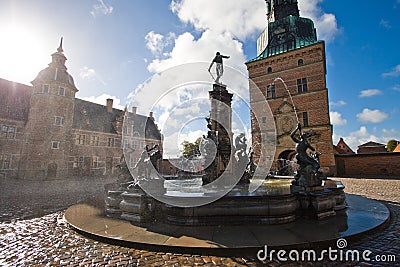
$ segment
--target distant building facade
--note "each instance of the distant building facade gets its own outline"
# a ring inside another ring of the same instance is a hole
[[[296,0],[286,1],[267,1],[267,17],[268,25],[266,29],[260,36],[258,43],[258,54],[256,58],[246,63],[250,78],[258,88],[250,84],[250,100],[252,111],[265,109],[265,99],[267,100],[273,114],[277,133],[277,141],[275,159],[292,159],[295,154],[295,145],[290,136],[291,132],[300,121],[304,131],[313,131],[314,135],[309,140],[316,150],[321,153],[319,157],[322,169],[327,173],[331,175],[336,172],[332,137],[332,128],[329,113],[328,90],[326,86],[326,65],[325,42],[317,40],[316,31],[312,20],[299,16],[298,4]],[[255,118],[252,113],[252,141],[256,156],[261,152],[256,149],[263,133],[261,129],[265,123],[272,123],[262,118]],[[290,96],[285,87],[277,78],[283,79],[287,85]],[[263,96],[259,97],[256,90],[262,90]],[[298,115],[298,122],[295,114],[296,110]]]
[[[370,141],[366,143],[359,146],[358,145],[357,154],[366,154],[381,153],[385,153],[387,152],[385,144],[382,144],[371,141]]]
[[[75,97],[78,90],[71,75],[67,71],[65,64],[66,58],[63,52],[62,42],[56,52],[52,54],[52,61],[47,68],[41,71],[33,81],[31,86],[0,79],[0,175],[6,177],[16,177],[29,179],[42,178],[60,178],[73,175],[82,176],[88,176],[109,175],[113,174],[121,159],[123,148],[129,148],[129,158],[125,161],[132,166],[136,163],[146,145],[151,146],[157,144],[162,151],[162,136],[155,123],[153,118],[136,114],[136,109],[128,110],[120,110],[113,108],[113,99],[108,99],[105,106],[82,100]],[[125,116],[130,119],[124,122]]]

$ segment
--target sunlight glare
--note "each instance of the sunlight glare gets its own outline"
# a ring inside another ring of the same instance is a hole
[[[0,43],[0,77],[6,79],[27,84],[35,78],[39,71],[46,67],[49,62],[50,64],[50,55],[52,51],[44,51],[46,47],[40,43],[40,40],[45,40],[39,34],[29,30],[29,28],[14,24],[4,25],[0,25],[0,35],[2,40]]]

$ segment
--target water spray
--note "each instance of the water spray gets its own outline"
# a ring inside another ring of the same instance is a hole
[[[282,82],[287,92],[288,93],[292,103],[294,110],[294,111],[296,118],[298,124],[300,124],[296,108],[291,94],[286,84],[282,78],[278,77],[277,78],[276,77],[271,85],[274,85],[277,80],[278,82],[278,80]],[[301,131],[300,132],[301,134]]]

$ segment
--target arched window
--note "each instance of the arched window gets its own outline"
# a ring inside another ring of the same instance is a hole
[[[299,59],[298,62],[298,66],[304,65],[304,60],[303,59]]]
[[[268,67],[267,72],[268,74],[272,73],[272,67]]]

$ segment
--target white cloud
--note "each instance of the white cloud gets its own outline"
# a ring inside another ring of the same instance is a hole
[[[113,99],[113,108],[119,109],[122,110],[124,109],[124,106],[121,105],[121,100],[115,96],[113,96],[106,94],[101,94],[103,95],[95,96],[86,97],[82,98],[82,99],[87,101],[103,105],[105,106],[106,104],[106,100],[109,99]]]
[[[157,57],[163,54],[164,48],[171,44],[175,38],[176,37],[174,33],[170,33],[166,36],[165,36],[161,34],[153,32],[155,31],[150,31],[145,37],[146,43],[146,47],[151,51],[153,55]]]
[[[382,92],[380,90],[376,89],[366,89],[368,90],[364,90],[360,92],[359,97],[361,98],[370,97],[382,94]]]
[[[84,66],[84,67],[80,69],[79,74],[82,79],[87,80],[96,80],[103,84],[104,85],[106,85],[106,83],[98,73],[93,69],[86,66]]]
[[[266,15],[265,17],[266,7],[264,2],[259,0],[237,0],[233,1],[219,0],[174,0],[171,4],[171,10],[179,17],[182,22],[191,24],[198,30],[203,31],[211,29],[221,34],[228,32],[237,38],[243,40],[253,34],[257,35],[266,27]]]
[[[82,79],[94,79],[96,75],[96,73],[94,69],[89,68],[86,66],[80,69],[80,73],[79,74]]]
[[[341,107],[346,105],[347,103],[345,101],[341,100],[337,102],[331,102],[329,103],[331,107]]]
[[[394,85],[392,89],[396,91],[400,91],[400,85],[395,85],[395,87]]]
[[[347,120],[343,118],[342,119],[342,114],[338,112],[330,112],[330,116],[332,124],[335,126],[340,126],[345,125],[347,124]]]
[[[99,15],[108,15],[112,13],[114,8],[110,5],[108,5],[103,1],[105,0],[97,0],[97,3],[92,6],[92,9],[90,13],[93,17],[97,17]]]
[[[392,71],[385,73],[381,74],[385,77],[395,77],[400,76],[400,64],[398,65],[392,69]]]
[[[383,137],[387,139],[388,140],[392,139],[399,140],[400,140],[400,130],[390,129],[391,130],[383,129],[382,128],[382,133]]]
[[[174,46],[170,53],[165,53],[165,57],[163,59],[157,58],[152,61],[148,66],[148,71],[155,73],[160,72],[171,67],[186,63],[203,61],[201,62],[211,62],[216,52],[219,51],[223,54],[232,56],[229,60],[225,60],[225,64],[233,66],[239,66],[244,70],[245,57],[243,52],[242,43],[233,39],[231,35],[228,33],[221,34],[217,32],[208,30],[202,33],[199,39],[195,40],[194,36],[188,32],[182,34],[175,39]]]
[[[301,16],[310,18],[314,21],[317,31],[319,39],[325,40],[328,42],[333,41],[336,36],[340,31],[337,24],[337,20],[335,15],[330,13],[325,13],[319,5],[325,0],[305,0],[303,1],[299,1],[299,7]]]
[[[389,21],[382,19],[381,20],[379,24],[380,26],[384,28],[389,29],[391,28],[391,25]]]
[[[389,116],[385,113],[379,110],[371,110],[367,108],[365,108],[362,113],[357,114],[357,117],[360,122],[369,123],[379,123],[387,119],[388,117]]]

